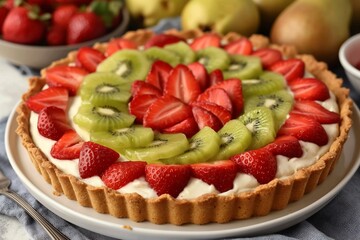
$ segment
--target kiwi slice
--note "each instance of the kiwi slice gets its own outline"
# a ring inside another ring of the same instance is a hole
[[[175,53],[176,54],[180,57],[180,62],[184,64],[189,64],[195,61],[196,59],[196,54],[188,44],[182,41],[179,41],[179,42],[172,44],[167,45],[163,48],[165,49]]]
[[[132,125],[136,117],[128,113],[127,104],[122,103],[115,105],[93,105],[87,102],[83,102],[80,107],[78,111],[75,115],[73,119],[75,123],[81,127],[81,128],[90,132],[91,131],[105,130],[123,128],[128,127]]]
[[[107,58],[100,63],[97,68],[97,72],[112,72],[118,75],[126,80],[131,82],[137,80],[143,80],[146,76],[150,69],[151,63],[148,59],[143,52],[137,50],[129,49],[123,49],[125,50],[118,51]]]
[[[190,138],[189,142],[190,146],[188,150],[181,154],[167,159],[162,160],[163,163],[170,164],[189,164],[209,161],[218,153],[220,144],[221,143],[220,136],[211,128],[206,126],[200,130],[200,131]]]
[[[249,98],[245,101],[244,109],[245,113],[257,107],[263,106],[269,108],[273,113],[275,118],[276,124],[276,130],[280,127],[285,120],[293,105],[293,97],[287,90],[281,90],[276,92],[265,95],[253,96]]]
[[[280,90],[285,88],[285,80],[283,76],[277,73],[267,71],[263,71],[257,78],[246,80],[242,80],[243,93],[245,98],[249,96],[258,95],[263,95],[268,94],[272,92]]]
[[[150,47],[143,52],[150,61],[160,60],[168,63],[172,66],[174,67],[179,64],[181,63],[181,57],[177,54],[171,51],[167,50],[163,48],[157,47]]]
[[[204,65],[206,69],[209,73],[216,69],[224,70],[228,68],[230,63],[230,58],[227,52],[224,50],[220,48],[212,47],[207,47],[207,48],[200,50],[196,52],[197,56],[197,61]]]
[[[130,91],[131,87],[131,83],[123,79],[119,76],[113,73],[97,72],[99,73],[93,73],[86,76],[83,81],[80,90],[80,96],[83,101],[88,101],[95,105],[109,104],[112,105],[116,104],[120,102],[126,102],[130,99],[131,95]]]
[[[248,79],[252,79],[258,77],[262,72],[262,65],[260,60],[258,57],[239,55],[231,55],[231,61],[228,68],[223,71],[224,79],[235,78],[237,78],[241,80]]]
[[[273,114],[269,108],[265,107],[257,107],[252,110],[242,115],[239,119],[247,128],[252,134],[252,140],[248,148],[249,149],[257,149],[262,147],[271,142],[275,139],[276,135],[275,127],[276,127]]]
[[[110,129],[106,131],[90,131],[90,140],[99,144],[106,146],[115,150],[120,153],[127,148],[134,148],[146,146],[152,142],[154,138],[154,133],[152,129],[144,127],[140,125],[134,125],[127,128]]]
[[[245,151],[251,143],[252,139],[252,134],[247,128],[241,121],[237,119],[233,119],[228,122],[218,131],[218,135],[220,136],[221,140],[220,149],[218,153],[214,158],[216,160],[225,160],[236,154],[240,153]]]
[[[152,142],[148,144],[143,147],[135,148],[128,148],[123,151],[123,156],[130,160],[141,160],[149,162],[147,163],[152,163],[159,162],[159,160],[164,159],[170,158],[181,154],[188,150],[189,146],[189,142],[185,135],[181,133],[172,134],[168,134],[156,133]]]

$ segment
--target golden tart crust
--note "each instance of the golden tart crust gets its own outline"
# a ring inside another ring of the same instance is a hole
[[[305,62],[306,70],[325,83],[336,97],[339,106],[341,121],[339,129],[339,135],[331,145],[329,151],[311,166],[300,169],[290,176],[282,179],[277,178],[266,184],[260,185],[252,190],[227,196],[221,196],[214,194],[207,194],[191,200],[175,199],[169,195],[165,194],[155,198],[146,199],[136,193],[122,194],[106,187],[93,187],[71,175],[64,173],[51,163],[34,143],[29,130],[30,111],[24,103],[30,96],[40,91],[45,84],[45,68],[41,73],[41,77],[34,77],[29,80],[29,89],[23,96],[23,101],[18,107],[17,111],[18,115],[17,119],[18,125],[17,132],[33,163],[37,170],[54,189],[54,194],[59,195],[63,194],[71,200],[76,200],[81,206],[94,208],[97,212],[111,215],[120,218],[128,218],[136,222],[147,221],[157,224],[169,223],[179,225],[188,223],[199,224],[204,224],[212,222],[225,223],[233,220],[246,219],[256,216],[268,215],[271,211],[283,209],[290,203],[298,200],[316,188],[318,184],[322,183],[334,167],[341,154],[342,148],[347,138],[352,122],[351,118],[352,112],[352,102],[349,96],[349,90],[342,87],[342,81],[329,71],[325,63],[317,62],[311,55],[297,55],[295,47],[272,45],[266,37],[259,35],[254,35],[249,38],[255,48],[268,47],[279,49],[286,58],[296,57],[301,59]],[[141,45],[147,41],[154,33],[149,30],[139,30],[126,33],[123,37],[132,40]],[[192,31],[180,32],[173,29],[166,32],[186,38],[192,38],[204,34],[200,31]],[[75,59],[76,52],[70,52],[67,57],[51,64],[50,66],[68,64]],[[241,36],[231,33],[224,36],[224,40],[231,42]],[[93,47],[102,50],[106,48],[107,43],[100,43]]]

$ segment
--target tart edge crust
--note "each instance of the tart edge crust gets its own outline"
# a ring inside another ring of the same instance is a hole
[[[339,135],[331,145],[329,151],[322,156],[312,165],[299,170],[291,176],[281,179],[276,178],[267,184],[260,185],[253,190],[227,196],[219,196],[215,194],[209,194],[190,200],[176,199],[166,194],[156,198],[146,199],[136,193],[122,194],[106,187],[95,187],[88,185],[75,177],[64,173],[51,163],[32,140],[29,126],[30,112],[25,103],[28,98],[41,90],[45,83],[45,68],[41,72],[41,77],[33,77],[29,79],[29,89],[23,96],[22,101],[17,108],[17,119],[18,127],[16,131],[28,153],[31,160],[36,169],[53,188],[55,196],[63,194],[68,198],[77,201],[81,206],[94,208],[99,213],[109,214],[118,218],[128,218],[136,222],[148,221],[157,224],[169,223],[179,225],[190,223],[195,224],[206,224],[211,222],[224,223],[235,220],[246,219],[256,216],[263,216],[268,214],[272,211],[284,209],[289,203],[299,200],[306,194],[315,189],[318,184],[322,183],[333,169],[341,154],[343,145],[347,139],[352,123],[352,101],[349,97],[349,90],[342,87],[342,80],[329,71],[325,63],[316,61],[311,55],[298,55],[294,47],[290,46],[281,46],[270,44],[269,39],[261,35],[253,35],[249,38],[255,48],[268,47],[279,49],[285,57],[296,57],[301,59],[305,62],[306,70],[324,82],[335,95],[337,99],[340,111],[341,123],[339,127]],[[147,41],[154,33],[149,30],[139,30],[126,33],[123,37],[132,40],[141,45]],[[185,31],[169,30],[165,32],[187,38],[192,38],[202,35],[202,31]],[[50,66],[68,64],[75,59],[76,51],[69,53],[67,57],[51,64]],[[229,33],[223,38],[230,42],[242,37],[235,33]],[[107,43],[98,43],[93,47],[104,51]]]

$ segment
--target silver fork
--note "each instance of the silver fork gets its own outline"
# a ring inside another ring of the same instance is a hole
[[[30,204],[24,200],[21,196],[14,192],[9,189],[11,182],[8,178],[3,175],[1,171],[0,172],[0,194],[4,195],[10,198],[20,205],[20,206],[24,208],[29,215],[41,225],[53,240],[69,240],[69,238],[62,233],[57,229],[48,221],[33,208],[32,208]]]

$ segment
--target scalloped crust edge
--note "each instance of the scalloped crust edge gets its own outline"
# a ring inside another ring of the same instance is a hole
[[[272,211],[284,209],[290,203],[298,200],[316,188],[318,184],[322,183],[334,167],[341,154],[342,150],[352,124],[352,102],[349,96],[349,90],[342,87],[342,81],[329,71],[325,63],[316,61],[311,55],[297,55],[295,48],[288,46],[281,46],[270,44],[269,39],[260,35],[254,35],[249,38],[253,44],[255,48],[270,47],[278,49],[287,57],[296,57],[302,59],[306,65],[306,70],[323,81],[335,95],[339,105],[341,120],[339,135],[331,145],[329,151],[325,154],[312,165],[299,170],[289,177],[273,180],[267,184],[261,185],[250,191],[228,196],[220,196],[213,194],[204,195],[195,199],[187,200],[175,199],[166,194],[156,198],[146,199],[136,193],[128,194],[122,194],[106,187],[94,187],[86,184],[73,176],[64,173],[51,163],[34,143],[29,130],[29,123],[30,111],[26,106],[25,102],[28,97],[40,91],[45,83],[45,69],[41,72],[42,76],[29,79],[29,89],[23,96],[23,101],[17,108],[18,115],[17,120],[18,124],[17,133],[20,137],[23,145],[27,150],[34,166],[47,182],[51,184],[56,195],[64,194],[68,199],[75,200],[83,207],[91,207],[100,213],[109,214],[118,218],[128,218],[136,222],[149,221],[156,224],[162,224],[169,223],[179,225],[190,223],[195,224],[205,224],[213,222],[224,223],[235,220],[246,219],[256,216],[263,216],[268,214]],[[126,33],[123,37],[130,39],[141,45],[155,33],[148,30],[139,30]],[[192,38],[204,34],[200,31],[182,31],[170,30],[166,32],[186,38]],[[50,66],[66,64],[73,61],[77,51],[69,53],[67,58],[54,62]],[[235,33],[231,33],[224,36],[224,40],[231,41],[242,37]],[[93,46],[103,51],[106,47],[107,43],[100,43]]]

